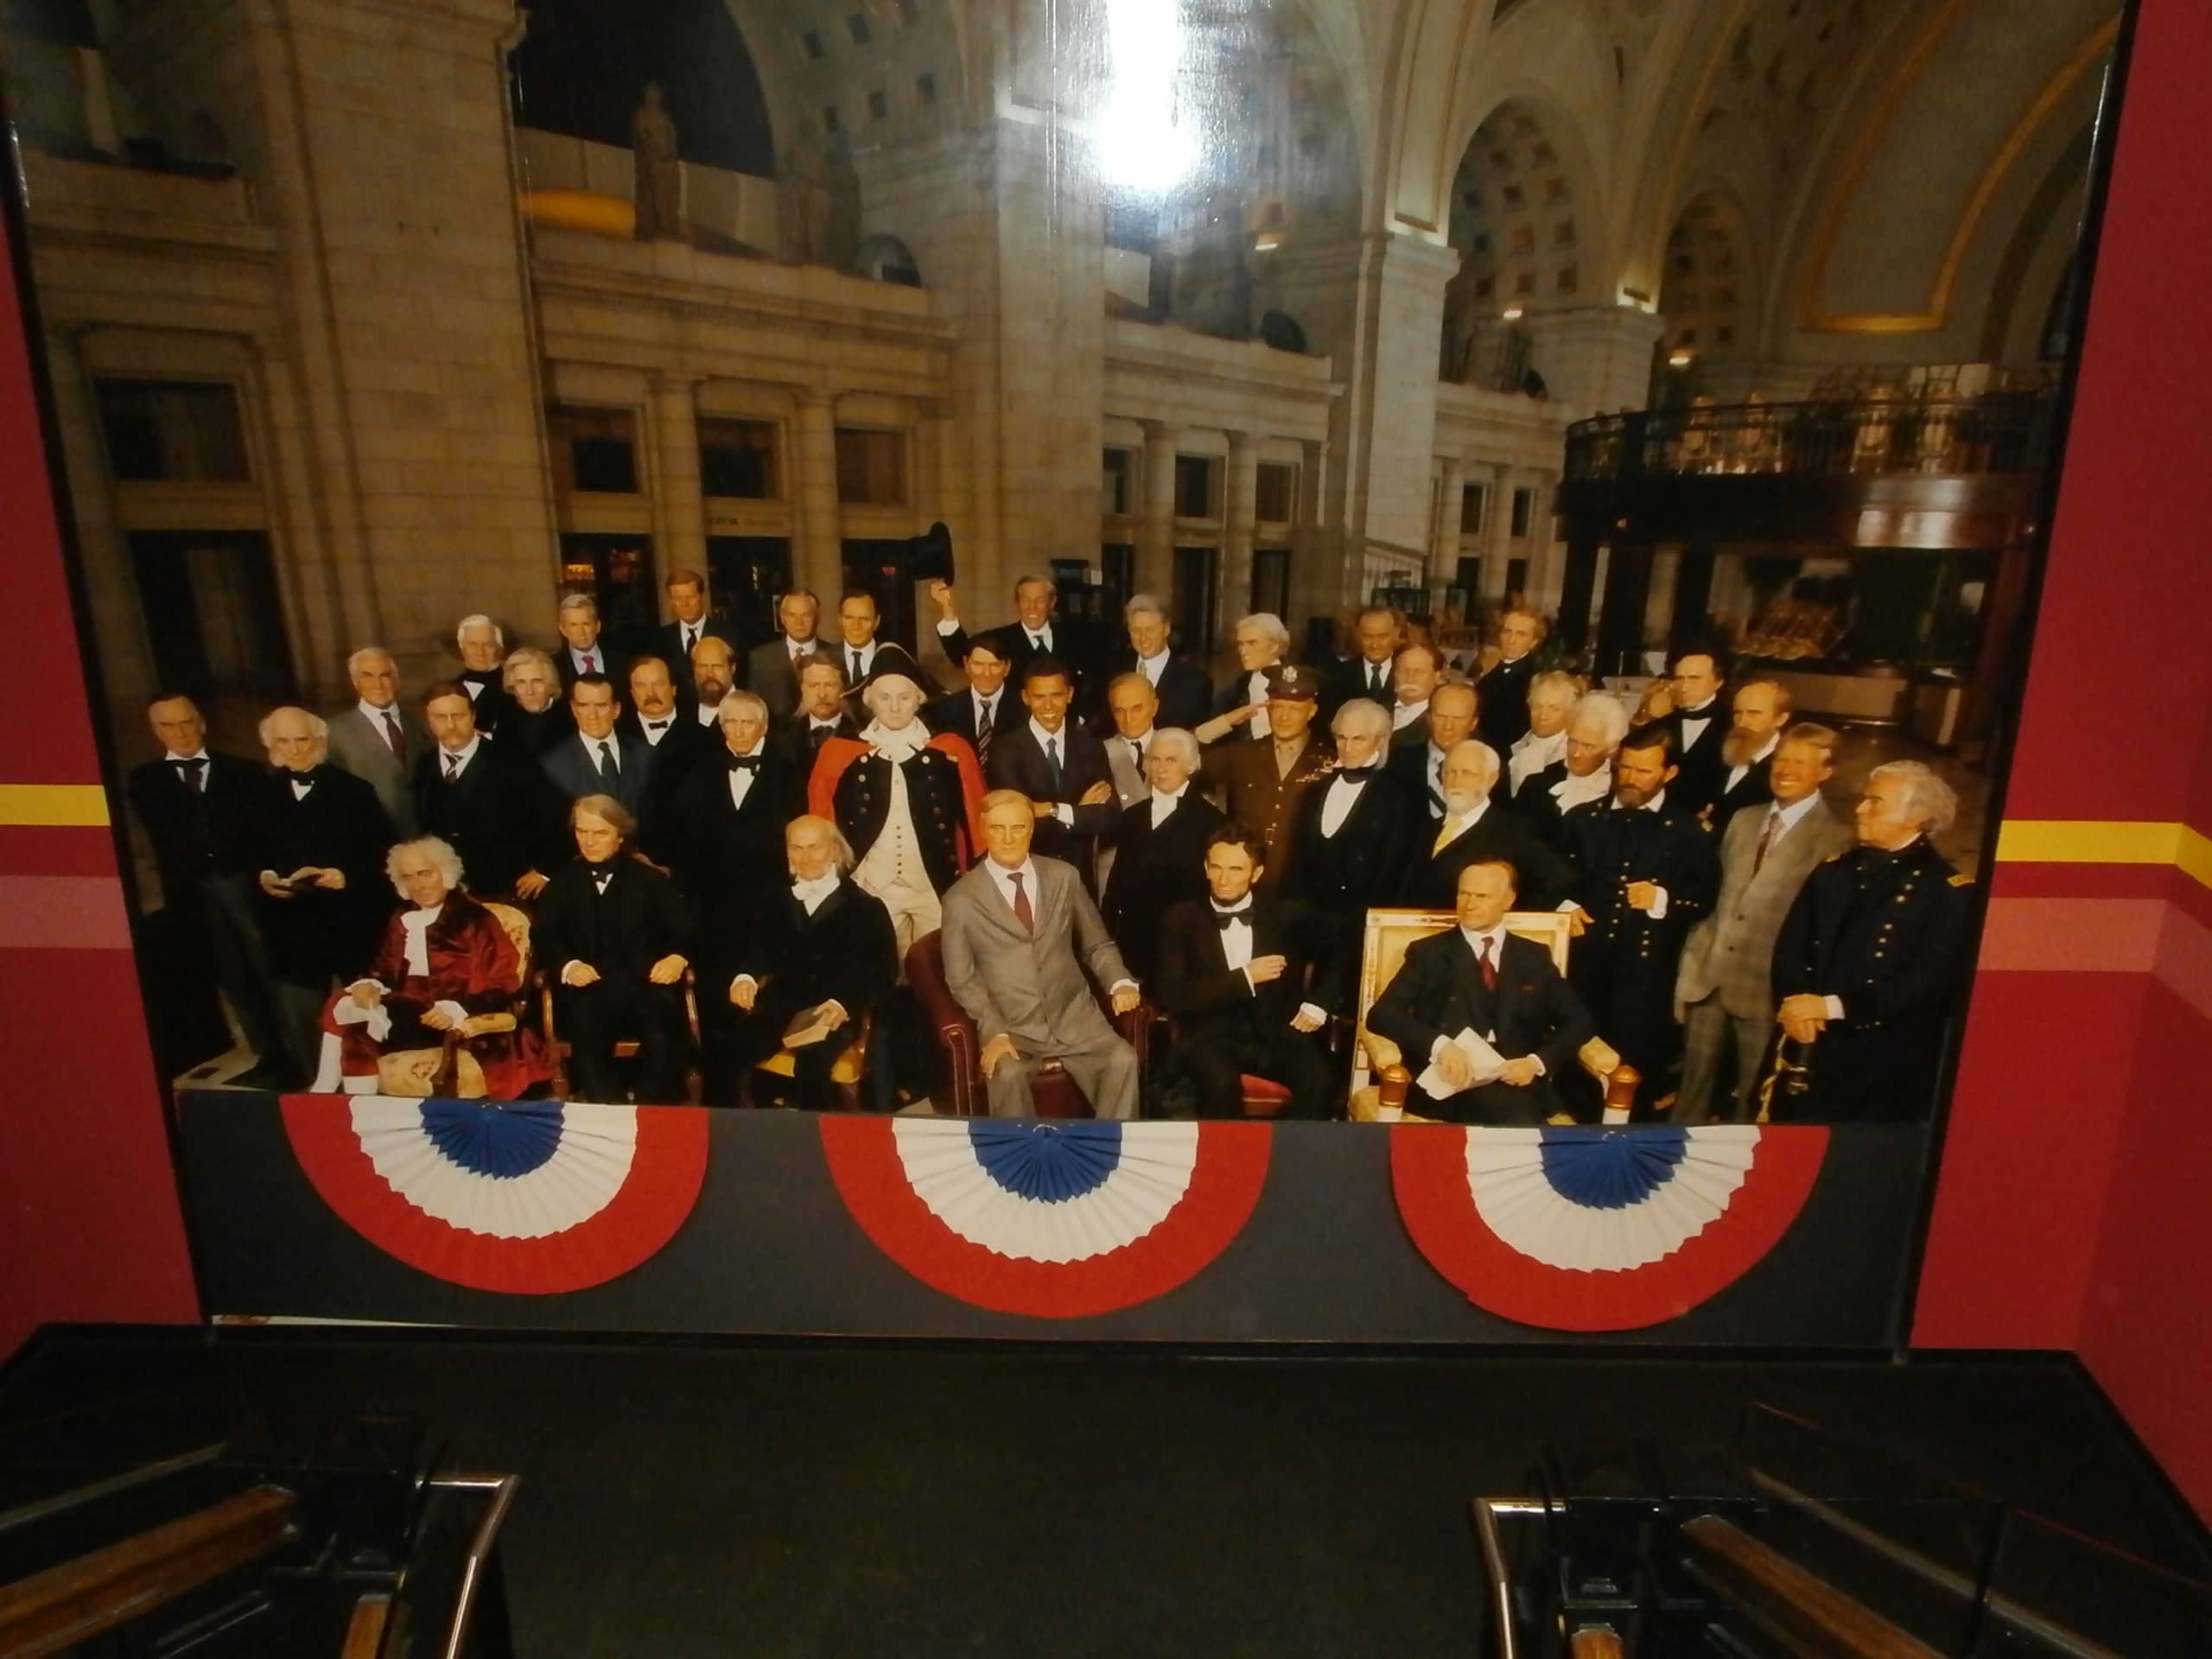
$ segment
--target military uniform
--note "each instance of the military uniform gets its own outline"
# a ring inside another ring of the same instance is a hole
[[[893,917],[901,952],[940,924],[939,898],[963,869],[961,836],[966,817],[961,769],[953,757],[937,747],[921,747],[902,762],[872,749],[849,760],[836,777],[830,796],[831,815],[855,853],[855,883],[883,901]],[[833,757],[826,753],[822,766],[832,765]]]
[[[1680,1058],[1682,1031],[1674,1014],[1674,989],[1683,944],[1692,926],[1710,912],[1719,890],[1719,869],[1710,836],[1696,819],[1675,810],[1663,794],[1657,810],[1617,808],[1611,800],[1590,803],[1569,810],[1561,820],[1562,840],[1576,871],[1570,898],[1592,918],[1589,928],[1569,949],[1569,980],[1593,1015],[1599,1034],[1643,1076],[1637,1103],[1646,1109],[1671,1091],[1669,1075]],[[1630,906],[1626,889],[1633,882],[1652,882],[1666,892],[1664,916]]]
[[[1808,994],[1834,998],[1841,1006],[1810,1046],[1800,1092],[1777,1086],[1770,1110],[1777,1121],[1892,1121],[1916,1119],[1929,1112],[1945,1025],[1967,964],[1967,938],[1974,900],[1971,878],[1959,874],[1923,836],[1896,854],[1860,845],[1816,868],[1792,905],[1778,937],[1773,962],[1777,998]]]
[[[1280,768],[1275,741],[1230,742],[1217,746],[1207,753],[1204,783],[1218,791],[1225,816],[1261,836],[1267,849],[1262,887],[1271,893],[1276,890],[1285,867],[1300,804],[1308,786],[1334,771],[1333,747],[1325,732],[1310,727],[1305,741],[1287,772]]]

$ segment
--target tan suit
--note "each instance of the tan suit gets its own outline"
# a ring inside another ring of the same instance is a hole
[[[985,1046],[1001,1033],[1013,1038],[1017,1053],[998,1065],[986,1083],[990,1111],[995,1117],[1034,1116],[1029,1071],[1040,1059],[1058,1060],[1077,1084],[1099,1119],[1132,1119],[1138,1114],[1139,1077],[1135,1052],[1110,1027],[1092,990],[1132,978],[1073,867],[1052,858],[1032,858],[1037,891],[1031,897],[1035,931],[1025,930],[995,880],[988,859],[971,868],[944,894],[942,941],[947,988],[976,1025],[979,1042]]]

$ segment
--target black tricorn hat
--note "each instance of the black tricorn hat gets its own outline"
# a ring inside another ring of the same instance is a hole
[[[909,545],[909,572],[914,581],[942,580],[950,584],[955,579],[955,564],[951,535],[944,523],[938,520],[922,535],[911,538]]]

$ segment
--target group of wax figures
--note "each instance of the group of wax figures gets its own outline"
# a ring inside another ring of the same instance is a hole
[[[785,594],[779,638],[744,651],[704,615],[703,583],[678,573],[665,639],[630,656],[610,652],[588,598],[563,601],[561,651],[507,650],[489,618],[468,617],[455,635],[462,671],[404,700],[390,654],[365,648],[349,663],[357,703],[328,717],[280,708],[262,722],[267,766],[207,751],[198,710],[175,696],[149,709],[163,754],[130,778],[173,913],[182,918],[272,1086],[373,1087],[384,1056],[456,1040],[493,1094],[528,1092],[548,1075],[537,1034],[511,1017],[520,957],[492,901],[529,913],[531,957],[550,976],[575,1094],[672,1100],[696,1057],[710,1099],[827,1103],[842,1027],[901,1007],[907,953],[938,933],[946,988],[974,1021],[992,1111],[1025,1115],[1034,1067],[1058,1061],[1103,1117],[1162,1109],[1234,1116],[1248,1075],[1284,1084],[1294,1116],[1339,1114],[1347,1065],[1325,1052],[1355,1014],[1363,924],[1374,906],[1457,910],[1461,926],[1417,945],[1370,1014],[1371,1028],[1457,1079],[1459,1052],[1442,1039],[1471,1027],[1509,1062],[1498,1081],[1415,1105],[1427,1115],[1497,1122],[1596,1113],[1596,1095],[1567,1062],[1596,1033],[1641,1074],[1640,1114],[1747,1122],[1779,1060],[1775,1115],[1834,1120],[1912,1116],[1924,1110],[1966,935],[1969,894],[1932,843],[1955,810],[1949,789],[1917,762],[1878,766],[1852,817],[1828,804],[1837,734],[1791,719],[1785,689],[1756,678],[1726,691],[1715,656],[1681,656],[1652,717],[1633,729],[1619,701],[1535,666],[1541,621],[1510,612],[1480,677],[1464,679],[1384,609],[1358,618],[1354,656],[1323,668],[1287,663],[1288,630],[1264,613],[1236,624],[1237,675],[1219,689],[1170,645],[1164,606],[1141,594],[1126,607],[1124,648],[1057,613],[1051,583],[1024,578],[1011,624],[969,635],[940,582],[938,634],[965,683],[941,696],[858,593],[840,602],[837,640],[817,638],[812,596]],[[1150,1103],[1140,1100],[1135,1055],[1107,1020],[1143,997],[1173,1022]],[[1563,981],[1544,950],[1497,931],[1508,909],[1567,911],[1573,938]],[[893,1104],[893,1074],[932,1065],[925,1045],[876,1052],[877,1105]],[[691,1055],[680,988],[695,979],[705,1053]],[[829,1031],[763,1073],[797,1024]]]

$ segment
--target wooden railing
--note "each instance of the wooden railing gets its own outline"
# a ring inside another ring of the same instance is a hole
[[[1692,407],[1627,412],[1578,422],[1567,429],[1565,478],[1571,482],[1737,474],[1796,475],[2021,474],[2037,470],[2045,452],[2050,398],[2044,391],[2005,391],[1969,397],[1885,398]]]

